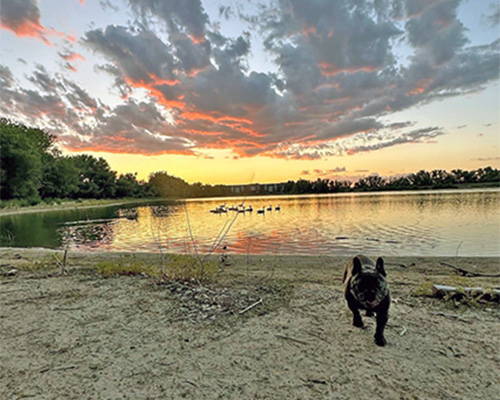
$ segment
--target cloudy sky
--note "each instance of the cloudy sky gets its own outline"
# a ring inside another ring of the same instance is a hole
[[[425,169],[477,168],[488,165],[500,167],[500,99],[499,90],[500,46],[500,5],[493,0],[49,0],[0,0],[0,115],[43,128],[58,136],[58,143],[65,154],[88,153],[105,158],[118,172],[136,172],[145,179],[151,171],[165,170],[190,182],[221,183],[274,182],[305,177],[351,178],[374,173],[387,176]]]

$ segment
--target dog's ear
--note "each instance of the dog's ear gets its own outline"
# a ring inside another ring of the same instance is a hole
[[[360,273],[362,269],[362,265],[360,260],[357,256],[353,258],[353,263],[352,276],[353,276]]]
[[[379,257],[376,262],[376,269],[381,275],[385,277],[386,275],[385,269],[384,266],[384,261],[382,257]]]

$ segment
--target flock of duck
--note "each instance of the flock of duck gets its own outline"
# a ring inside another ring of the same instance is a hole
[[[255,210],[251,205],[246,206],[242,203],[235,206],[226,206],[226,204],[220,205],[215,208],[210,210],[211,213],[219,214],[226,213],[230,211],[234,211],[239,213],[252,212]],[[266,211],[280,211],[281,209],[280,205],[273,206],[269,204],[269,206],[256,209],[257,214],[265,214]]]

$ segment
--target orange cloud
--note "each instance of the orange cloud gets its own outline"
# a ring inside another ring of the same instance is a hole
[[[69,52],[69,53],[62,54],[64,53],[59,53],[60,57],[67,61],[75,61],[80,60],[84,61],[85,59],[86,58],[82,55],[78,53],[74,52]]]
[[[246,124],[254,124],[251,120],[244,118],[232,116],[215,116],[206,113],[194,111],[190,111],[188,112],[184,112],[179,115],[182,118],[189,120],[206,120],[218,123],[226,121],[233,121]]]
[[[35,38],[40,40],[48,46],[52,46],[54,44],[46,36],[54,36],[63,38],[69,41],[74,42],[77,40],[75,36],[63,33],[51,28],[46,28],[40,24],[38,19],[33,21],[31,20],[23,20],[21,24],[9,25],[4,23],[0,23],[0,29],[4,29],[10,31],[19,37],[28,37]]]
[[[192,42],[196,44],[200,44],[202,43],[206,40],[204,36],[202,36],[188,35],[188,36]]]
[[[373,66],[365,66],[346,68],[338,68],[335,64],[326,62],[319,62],[318,65],[323,76],[332,76],[336,75],[340,73],[345,73],[368,72],[372,72],[377,70],[377,68]]]
[[[224,132],[220,131],[206,131],[195,129],[188,129],[184,131],[186,132],[197,135],[208,136],[215,136],[224,135]]]
[[[152,74],[150,76],[151,81],[147,82],[144,80],[135,80],[131,78],[124,78],[125,82],[130,86],[137,88],[143,88],[149,91],[151,95],[157,99],[159,103],[168,108],[184,109],[186,105],[185,103],[179,100],[175,99],[168,99],[163,92],[160,91],[156,86],[166,85],[173,86],[179,82],[176,80],[168,80],[162,79]]]
[[[77,72],[77,68],[72,65],[73,64],[67,63],[65,64],[65,68],[73,72]]]
[[[173,154],[180,155],[195,155],[197,154],[188,149],[184,150],[174,149],[156,150],[158,151],[151,150],[145,151],[140,149],[136,149],[135,146],[128,148],[119,148],[109,147],[104,145],[100,145],[92,146],[93,145],[76,147],[69,144],[65,144],[64,147],[67,150],[71,152],[102,152],[116,154],[128,154],[145,155],[149,156],[154,155]]]
[[[428,78],[427,78],[419,80],[416,84],[416,87],[406,93],[409,95],[416,95],[424,93],[432,82],[432,79]]]
[[[309,36],[317,33],[317,28],[314,26],[306,26],[302,31],[302,32],[305,36]]]
[[[243,126],[241,125],[253,125],[253,121],[249,119],[227,115],[219,116],[214,116],[214,115],[198,111],[189,111],[179,114],[179,117],[185,121],[179,120],[178,122],[182,124],[186,123],[186,120],[204,120],[212,122],[232,129],[250,136],[257,137],[261,137],[265,136],[265,135],[249,127]]]

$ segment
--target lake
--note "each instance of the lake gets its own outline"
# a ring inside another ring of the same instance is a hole
[[[500,188],[493,189],[367,193],[344,193],[340,194],[243,197],[208,199],[189,199],[184,201],[70,210],[6,216],[0,217],[0,246],[65,248],[80,250],[134,251],[189,253],[196,252],[225,251],[229,253],[254,254],[349,255],[360,253],[375,255],[452,256],[500,256]],[[216,214],[209,211],[221,205],[232,206],[242,203],[253,208],[253,212],[238,213],[234,211]],[[271,206],[273,210],[258,214],[256,209]]]

